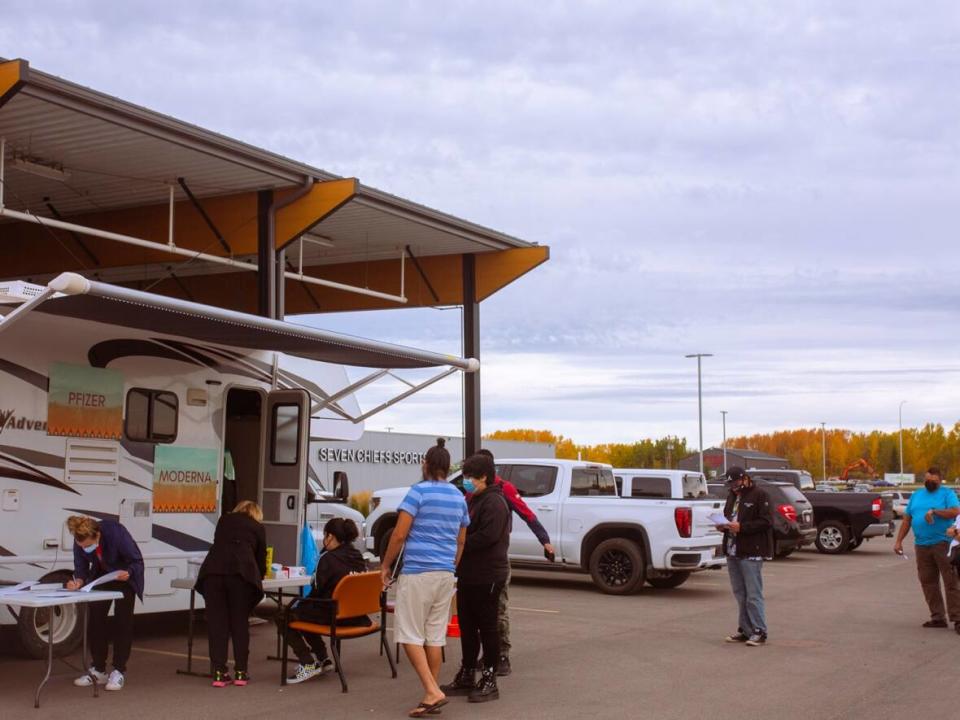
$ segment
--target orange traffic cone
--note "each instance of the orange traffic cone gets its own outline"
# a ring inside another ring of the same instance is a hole
[[[448,624],[447,631],[447,637],[456,638],[462,637],[461,636],[460,628],[459,624],[458,617],[455,613]]]

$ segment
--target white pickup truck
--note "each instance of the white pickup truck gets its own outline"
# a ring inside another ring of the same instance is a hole
[[[672,471],[657,471],[672,482],[669,497],[644,497],[633,493],[621,498],[612,466],[565,459],[499,459],[497,466],[499,476],[513,483],[549,534],[556,553],[556,563],[549,563],[537,538],[522,520],[514,516],[510,545],[510,561],[515,567],[544,568],[558,567],[590,573],[595,585],[608,594],[628,594],[640,590],[645,581],[656,587],[677,587],[694,571],[721,567],[725,562],[718,552],[722,537],[706,517],[721,506],[718,500],[706,499],[706,484],[701,474]],[[382,556],[397,520],[397,509],[408,488],[392,488],[374,493],[365,528],[367,548]],[[617,473],[632,489],[633,476]],[[452,475],[449,482],[460,486],[460,475]],[[700,483],[691,483],[690,476],[699,478]]]

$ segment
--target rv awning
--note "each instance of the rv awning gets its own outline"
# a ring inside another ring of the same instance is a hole
[[[35,310],[44,313],[99,322],[182,337],[239,348],[277,352],[328,363],[384,369],[448,367],[470,372],[479,369],[479,360],[441,354],[322,330],[88,280],[75,273],[63,273],[48,284],[49,293],[45,299],[36,298]]]

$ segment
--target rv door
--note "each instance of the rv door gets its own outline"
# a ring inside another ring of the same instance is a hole
[[[298,565],[300,561],[299,534],[303,522],[308,462],[308,447],[310,424],[310,407],[308,394],[302,390],[282,390],[269,393],[266,406],[265,421],[266,430],[261,492],[261,502],[268,546],[273,546],[273,562],[288,565]]]

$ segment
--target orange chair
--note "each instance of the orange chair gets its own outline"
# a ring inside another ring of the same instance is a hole
[[[379,633],[381,654],[385,650],[393,678],[397,678],[397,671],[386,641],[386,604],[380,573],[375,571],[353,574],[343,577],[336,586],[330,599],[304,598],[299,601],[300,605],[307,604],[330,608],[333,619],[330,625],[326,625],[296,620],[290,621],[289,607],[285,612],[284,627],[284,639],[281,658],[281,685],[287,685],[288,644],[287,639],[289,630],[328,637],[336,669],[340,679],[343,693],[349,692],[341,660],[341,640],[359,638]],[[338,626],[338,621],[379,613],[380,621],[367,626]]]

